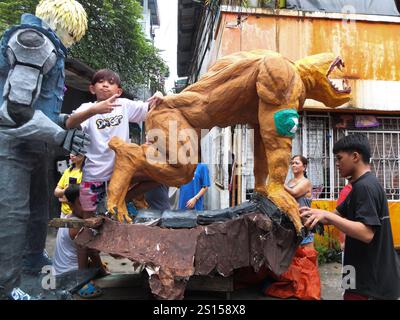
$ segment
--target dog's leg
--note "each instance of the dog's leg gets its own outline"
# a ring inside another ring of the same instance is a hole
[[[259,112],[260,122],[260,130],[265,149],[265,154],[267,159],[269,175],[267,184],[264,190],[268,197],[282,210],[287,213],[294,225],[297,233],[301,235],[303,226],[301,220],[297,202],[284,188],[284,183],[288,172],[292,148],[292,137],[282,136],[277,132],[275,127],[274,114],[279,110],[268,108],[267,110],[264,105],[264,108],[260,108]]]
[[[302,235],[304,231],[297,202],[284,188],[284,184],[288,171],[292,148],[292,139],[298,126],[298,114],[297,112],[301,98],[304,92],[304,87],[300,78],[295,72],[291,64],[281,59],[269,59],[265,58],[261,63],[256,85],[259,98],[258,118],[260,127],[260,133],[264,145],[269,175],[268,176],[265,192],[270,199],[282,210],[287,213],[293,223],[298,235]]]

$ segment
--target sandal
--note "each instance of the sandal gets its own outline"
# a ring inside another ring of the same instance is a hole
[[[78,291],[78,295],[82,298],[86,298],[84,299],[90,298],[94,298],[99,296],[103,293],[101,289],[95,285],[91,280],[90,282],[85,285]]]

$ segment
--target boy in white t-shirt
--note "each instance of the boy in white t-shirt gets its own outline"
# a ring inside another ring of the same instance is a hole
[[[87,150],[85,166],[84,165],[80,197],[82,207],[86,213],[93,213],[96,209],[97,205],[103,201],[106,194],[107,186],[113,172],[115,155],[107,144],[114,135],[129,143],[129,122],[134,122],[138,123],[145,120],[149,107],[161,102],[163,98],[162,94],[158,92],[145,102],[141,101],[135,101],[124,98],[119,98],[122,93],[121,82],[119,76],[113,71],[106,69],[101,69],[94,74],[91,84],[89,88],[91,93],[96,95],[97,101],[82,104],[79,108],[75,110],[69,118],[66,123],[67,128],[81,127],[82,131],[86,133],[90,136],[91,142]]]

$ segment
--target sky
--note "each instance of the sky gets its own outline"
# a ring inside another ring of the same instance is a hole
[[[154,40],[155,46],[161,50],[161,55],[165,61],[169,68],[170,73],[170,77],[166,79],[166,83],[165,85],[167,93],[173,93],[169,90],[174,86],[174,82],[177,78],[177,14],[178,16],[177,0],[158,0],[158,6],[160,22],[160,28],[155,29],[155,38]]]

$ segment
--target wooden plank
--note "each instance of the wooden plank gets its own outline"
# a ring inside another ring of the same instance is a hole
[[[84,219],[74,218],[55,218],[48,222],[50,227],[61,228],[74,228],[79,229],[85,226],[85,221]]]
[[[50,221],[48,225],[51,227],[60,228],[70,228],[79,229],[83,227],[94,228],[95,228],[99,227],[102,223],[104,218],[100,216],[98,217],[94,217],[85,219],[75,218],[76,217],[70,218],[55,218]]]

